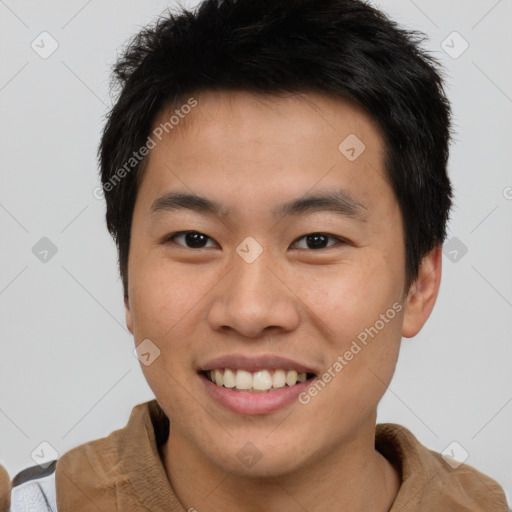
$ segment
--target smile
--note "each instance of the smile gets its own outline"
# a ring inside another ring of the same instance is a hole
[[[219,368],[202,372],[210,381],[218,386],[237,391],[243,391],[251,393],[262,393],[275,391],[286,386],[291,387],[303,382],[315,376],[305,372],[299,372],[295,370],[276,369],[274,370],[263,370],[252,372],[240,369]]]

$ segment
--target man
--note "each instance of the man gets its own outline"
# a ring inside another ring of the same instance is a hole
[[[435,305],[441,277],[441,250],[453,194],[446,171],[450,133],[450,110],[435,61],[422,51],[417,40],[369,5],[357,0],[205,0],[196,11],[166,17],[137,35],[114,69],[121,91],[107,122],[100,147],[101,175],[107,206],[107,225],[117,243],[128,327],[134,338],[142,370],[157,400],[136,406],[125,429],[70,450],[43,472],[17,475],[12,496],[14,511],[22,510],[29,494],[52,510],[250,511],[345,510],[354,511],[507,511],[504,493],[497,483],[466,464],[453,469],[440,455],[424,448],[408,430],[396,424],[376,425],[376,408],[393,375],[402,338],[417,335]]]

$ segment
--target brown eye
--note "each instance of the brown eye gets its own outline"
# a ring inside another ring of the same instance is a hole
[[[300,240],[304,240],[306,245],[305,247],[300,247],[298,248],[314,249],[312,250],[324,249],[337,244],[332,244],[327,247],[327,241],[330,239],[334,240],[340,243],[344,243],[345,242],[341,239],[332,235],[321,233],[310,233],[312,234],[305,235],[294,242],[294,246]]]
[[[208,240],[213,240],[205,234],[195,231],[181,231],[183,232],[178,232],[166,238],[166,242],[175,242],[180,245],[184,245],[186,248],[197,249],[205,248]],[[184,242],[177,241],[181,239]]]

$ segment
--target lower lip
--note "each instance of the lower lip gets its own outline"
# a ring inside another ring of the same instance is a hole
[[[199,374],[207,391],[213,399],[226,408],[236,413],[250,415],[267,414],[285,407],[297,399],[298,395],[310,385],[311,381],[310,379],[292,386],[286,386],[272,391],[257,393],[249,393],[241,391],[235,391],[213,383],[204,374]]]

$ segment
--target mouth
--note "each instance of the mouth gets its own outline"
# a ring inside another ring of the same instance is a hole
[[[299,402],[298,396],[307,389],[318,374],[316,370],[298,362],[275,355],[263,355],[255,357],[239,354],[229,354],[204,362],[197,370],[204,390],[213,403],[225,410],[241,415],[266,415],[293,405]]]
[[[217,368],[209,370],[204,370],[200,372],[206,379],[217,386],[237,392],[250,393],[272,393],[284,388],[290,388],[315,378],[315,373],[279,368],[270,370],[266,369],[252,372],[243,369],[223,368]]]
[[[269,414],[283,408],[292,406],[294,402],[299,402],[298,396],[310,386],[312,380],[316,378],[320,371],[296,360],[288,359],[276,354],[266,354],[254,355],[230,353],[208,360],[199,365],[197,371],[205,391],[215,404],[225,410],[244,415],[260,415]]]

